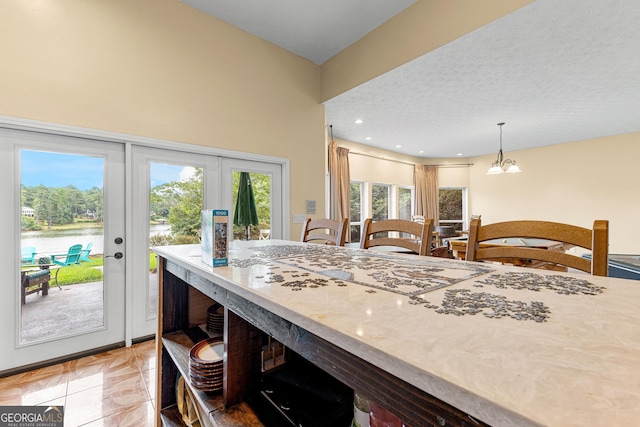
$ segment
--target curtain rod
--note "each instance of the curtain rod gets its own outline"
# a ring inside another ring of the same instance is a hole
[[[469,167],[475,165],[472,163],[460,163],[456,164],[426,164],[423,166],[437,166],[442,168],[446,168],[451,167],[451,168],[458,167]]]
[[[359,155],[376,159],[388,161],[415,166],[418,163],[393,159],[364,153],[352,151],[349,151],[349,154]],[[427,166],[437,166],[445,168],[450,167],[468,167],[473,166],[473,163],[463,163],[459,164],[438,164],[424,165]]]

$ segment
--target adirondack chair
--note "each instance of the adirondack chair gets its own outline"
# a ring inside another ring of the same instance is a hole
[[[35,262],[35,257],[36,251],[35,247],[31,246],[26,246],[21,248],[21,260],[22,264],[34,264]]]
[[[92,242],[91,242],[87,244],[84,249],[81,250],[81,252],[79,260],[82,261],[90,262],[91,260],[89,257],[92,247]]]
[[[73,265],[75,264],[80,265],[80,258],[82,251],[82,244],[77,244],[71,246],[66,254],[51,255],[51,260],[53,264],[59,265],[63,267]],[[65,257],[64,260],[60,259],[56,259],[56,257],[60,258]]]

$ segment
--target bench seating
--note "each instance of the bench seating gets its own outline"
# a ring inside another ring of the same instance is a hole
[[[23,305],[26,301],[26,295],[41,291],[43,296],[48,295],[50,276],[50,271],[48,268],[32,272],[21,271],[21,299]]]

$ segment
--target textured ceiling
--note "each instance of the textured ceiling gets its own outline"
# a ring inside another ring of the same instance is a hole
[[[326,102],[327,123],[331,124],[334,137],[416,156],[438,158],[467,157],[497,153],[499,146],[499,122],[503,122],[503,146],[506,158],[514,150],[640,131],[640,0],[537,0],[523,8],[383,75]],[[287,13],[266,15],[261,1],[227,1],[212,2],[219,6],[214,15],[319,63],[362,36],[339,34],[328,22],[334,22],[337,15],[348,15],[357,22],[369,20],[370,16],[363,13],[367,8],[345,10],[347,3],[367,3],[372,9],[396,2],[339,0],[297,2],[297,10],[286,10],[284,0],[268,2],[273,12],[281,7]],[[361,22],[360,31],[369,31],[412,3],[408,0],[394,10],[384,10],[367,24]],[[317,19],[324,29],[330,28],[334,38],[326,41],[302,30],[309,25],[309,18]],[[189,4],[210,3],[205,0],[182,0]],[[244,17],[236,22],[224,18],[231,15]],[[361,119],[365,122],[356,126],[354,119]],[[321,45],[330,49],[319,54]],[[312,6],[322,3],[321,10]]]

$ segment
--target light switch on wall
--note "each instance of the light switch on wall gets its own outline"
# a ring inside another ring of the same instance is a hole
[[[298,224],[303,224],[307,217],[305,216],[307,215],[302,214],[294,214],[293,217],[293,223]]]

